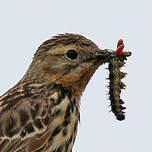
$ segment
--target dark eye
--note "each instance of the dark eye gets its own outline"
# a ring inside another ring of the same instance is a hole
[[[73,60],[77,58],[78,54],[77,51],[73,50],[68,50],[70,51],[66,52],[66,55],[68,58]]]

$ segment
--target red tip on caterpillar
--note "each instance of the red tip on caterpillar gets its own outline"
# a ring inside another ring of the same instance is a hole
[[[117,55],[122,55],[123,50],[124,48],[124,44],[122,39],[120,39],[117,44],[116,56]]]
[[[117,44],[117,49],[120,45],[124,44],[122,39],[120,39]]]

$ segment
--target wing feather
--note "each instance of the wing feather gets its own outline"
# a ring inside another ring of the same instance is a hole
[[[47,132],[48,128],[45,123],[46,119],[47,119],[48,115],[46,111],[48,111],[49,105],[46,104],[48,103],[43,100],[45,99],[40,98],[32,99],[27,98],[23,99],[10,109],[3,112],[3,108],[1,108],[0,113],[1,114],[0,121],[0,148],[1,152],[22,152],[26,150],[26,149],[31,152],[35,150],[40,148],[46,142],[47,138],[51,133],[51,131]],[[34,148],[33,144],[34,145],[36,146]]]

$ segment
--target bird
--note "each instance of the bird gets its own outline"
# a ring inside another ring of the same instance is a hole
[[[108,51],[100,49],[94,42],[79,34],[69,33],[59,34],[42,43],[38,48],[28,69],[25,74],[17,84],[2,95],[0,97],[0,152],[71,152],[74,144],[77,133],[79,121],[80,121],[80,99],[89,81],[99,66],[107,62],[109,55]]]

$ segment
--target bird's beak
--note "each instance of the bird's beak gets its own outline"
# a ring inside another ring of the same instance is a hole
[[[111,56],[111,52],[110,52],[106,49],[104,50],[100,50],[96,51],[95,56],[94,55],[95,59],[96,59],[100,60],[104,62],[108,62]]]

